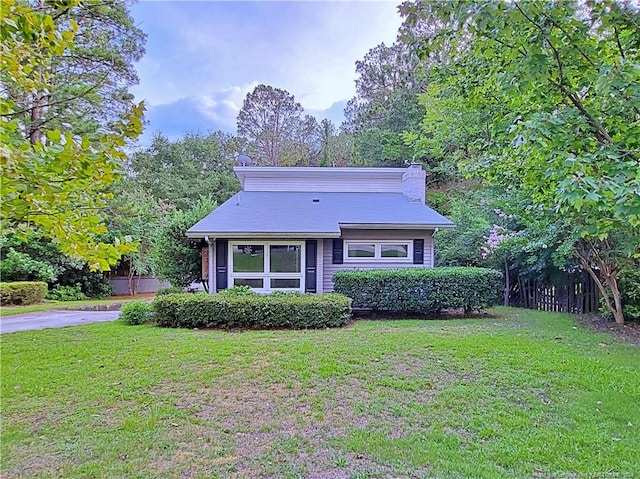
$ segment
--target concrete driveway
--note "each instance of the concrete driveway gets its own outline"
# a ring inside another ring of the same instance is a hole
[[[113,321],[119,317],[121,311],[83,311],[61,310],[49,310],[51,311],[29,313],[9,316],[0,318],[0,334],[22,331],[80,325],[99,322]]]

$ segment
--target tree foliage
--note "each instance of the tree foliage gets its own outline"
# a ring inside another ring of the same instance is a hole
[[[85,259],[93,269],[106,269],[132,247],[117,240],[111,245],[101,241],[99,236],[107,231],[99,214],[111,197],[105,188],[117,177],[125,156],[123,148],[127,140],[141,133],[143,106],[128,102],[128,107],[119,120],[112,122],[109,131],[97,133],[91,137],[75,135],[70,128],[58,129],[40,122],[47,107],[45,100],[56,87],[56,67],[64,56],[75,47],[75,36],[79,28],[75,19],[64,16],[80,2],[74,1],[52,4],[51,9],[33,7],[26,3],[9,0],[2,2],[2,18],[0,23],[2,91],[0,95],[0,113],[2,122],[0,164],[2,171],[2,193],[1,220],[4,233],[14,233],[24,237],[34,229],[54,241],[65,254]],[[65,110],[71,115],[74,111],[73,102],[61,100],[55,107],[60,111]],[[31,111],[26,118],[24,112],[25,99],[30,99]],[[37,119],[39,127],[32,126]]]
[[[402,166],[411,161],[421,161],[427,158],[417,157],[415,149],[411,143],[403,140],[402,132],[413,132],[419,129],[424,112],[416,96],[424,84],[424,77],[419,59],[410,46],[399,41],[388,47],[383,43],[369,51],[361,61],[356,62],[356,96],[348,102],[345,112],[346,119],[342,130],[352,132],[354,140],[354,163],[369,166]]]
[[[248,93],[239,112],[237,124],[238,134],[246,137],[254,145],[258,162],[271,166],[279,166],[283,150],[287,142],[292,142],[296,133],[299,129],[303,108],[290,93],[284,90],[265,85],[258,85],[252,92]]]
[[[345,131],[339,131],[330,119],[323,119],[320,123],[320,137],[319,166],[344,166],[350,163],[352,156],[353,144],[353,135]]]
[[[14,235],[7,235],[0,238],[0,274],[3,280],[23,281],[28,280],[44,281],[48,283],[50,292],[62,288],[78,288],[86,297],[101,297],[110,295],[112,291],[103,273],[98,271],[91,271],[86,261],[65,255],[47,238],[36,235],[31,235],[26,238],[20,238]]]
[[[137,245],[137,249],[122,256],[113,271],[119,275],[125,275],[128,279],[129,294],[134,295],[137,290],[139,281],[141,276],[154,274],[152,256],[153,245],[157,237],[158,233],[167,221],[168,217],[175,209],[173,205],[155,198],[129,178],[123,178],[113,185],[112,189],[114,196],[108,207],[108,219],[109,234],[116,237],[125,235],[131,238]]]
[[[33,2],[38,13],[48,15],[57,29],[63,30],[72,26],[74,30],[73,45],[50,58],[50,64],[37,63],[41,71],[49,71],[48,89],[31,92],[18,88],[9,90],[9,94],[15,101],[20,121],[27,130],[27,135],[36,142],[46,130],[59,129],[78,135],[87,134],[91,137],[99,131],[112,131],[112,126],[129,114],[133,97],[127,89],[139,82],[133,64],[144,55],[145,34],[136,26],[127,9],[127,2],[123,0],[109,0],[97,2]]]
[[[187,230],[215,209],[216,203],[208,198],[202,198],[191,208],[184,211],[175,211],[159,232],[158,236],[153,249],[153,258],[155,272],[158,278],[168,280],[173,286],[188,287],[194,282],[201,281],[201,249],[200,240],[192,240],[186,237]]]
[[[143,195],[149,195],[158,202],[162,202],[181,210],[189,209],[201,196],[206,196],[220,203],[225,201],[239,190],[239,184],[233,172],[235,161],[234,153],[242,151],[246,148],[246,140],[218,131],[206,135],[189,134],[174,142],[159,134],[154,137],[150,146],[132,154],[126,166],[127,177],[122,181],[127,184],[124,188],[130,190],[139,189]]]
[[[475,142],[480,154],[466,165],[468,171],[483,176],[494,184],[521,189],[538,207],[554,212],[557,220],[572,225],[566,237],[581,264],[594,278],[605,298],[611,294],[614,299],[609,308],[618,322],[623,321],[616,275],[640,253],[640,12],[633,3],[608,0],[577,2],[510,2],[497,0],[476,4],[449,0],[440,2],[419,2],[403,4],[402,9],[408,25],[430,24],[420,43],[423,55],[449,71],[445,85],[466,102],[467,107],[485,116],[491,131]]]

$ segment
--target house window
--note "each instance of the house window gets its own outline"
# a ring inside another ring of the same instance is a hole
[[[405,243],[399,244],[380,244],[380,256],[383,258],[409,258],[409,244]]]
[[[264,268],[264,245],[253,245],[239,244],[232,247],[233,255],[233,272],[262,272]]]
[[[242,278],[234,278],[233,285],[236,286],[248,286],[254,289],[263,289],[264,280],[262,278],[258,279]]]
[[[411,261],[412,253],[412,241],[371,241],[363,242],[349,241],[345,242],[344,253],[344,261],[387,261],[406,262]]]
[[[301,272],[301,262],[302,250],[301,245],[270,245],[270,273]]]
[[[349,258],[375,258],[375,243],[348,243],[346,249],[348,259]]]
[[[304,287],[303,269],[304,255],[303,243],[297,242],[263,242],[259,243],[231,242],[229,250],[230,267],[229,268],[230,284],[248,286],[259,292],[266,292],[274,290],[295,290],[302,291]]]

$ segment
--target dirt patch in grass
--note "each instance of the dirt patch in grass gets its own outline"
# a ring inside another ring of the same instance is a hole
[[[157,293],[151,292],[149,293],[138,293],[134,295],[122,294],[124,295],[117,295],[111,296],[105,299],[112,300],[146,300],[153,299]]]
[[[345,452],[336,442],[346,437],[354,430],[381,429],[393,437],[401,437],[420,422],[419,414],[412,409],[414,405],[427,403],[435,392],[434,384],[443,381],[451,381],[450,377],[434,378],[425,382],[425,388],[414,390],[407,386],[420,370],[420,364],[410,366],[395,358],[383,358],[385,363],[375,388],[365,381],[350,376],[343,380],[329,379],[320,387],[303,383],[295,379],[285,382],[266,383],[257,379],[241,382],[225,382],[187,392],[181,383],[166,383],[152,392],[156,398],[180,398],[173,404],[187,414],[167,433],[172,441],[177,441],[179,452],[170,457],[171,467],[164,460],[154,466],[164,470],[169,466],[174,473],[180,471],[180,464],[198,469],[192,458],[203,455],[200,445],[203,437],[208,437],[220,447],[218,460],[225,463],[216,468],[225,471],[225,477],[256,478],[296,476],[300,477],[325,479],[350,477],[348,471],[363,471],[363,477],[395,477],[393,467],[379,463],[376,459],[357,452]],[[393,371],[390,381],[388,371]],[[179,440],[176,435],[186,437]]]
[[[628,322],[623,325],[617,325],[614,321],[606,319],[599,315],[590,314],[588,315],[580,315],[579,318],[580,322],[595,331],[613,334],[618,339],[635,345],[640,347],[640,322]]]

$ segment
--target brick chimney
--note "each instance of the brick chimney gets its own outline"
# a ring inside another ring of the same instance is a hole
[[[413,202],[420,202],[424,204],[426,201],[426,193],[425,189],[426,179],[426,173],[423,169],[421,164],[416,164],[414,163],[409,166],[402,177],[403,194],[409,198]]]

